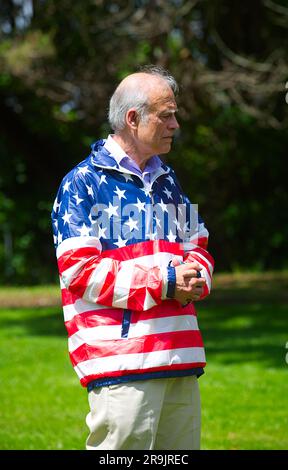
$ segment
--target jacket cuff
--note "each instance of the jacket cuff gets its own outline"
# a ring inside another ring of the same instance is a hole
[[[175,267],[170,265],[168,266],[167,267],[167,295],[166,293],[167,298],[174,298],[175,294],[176,280],[176,274]]]

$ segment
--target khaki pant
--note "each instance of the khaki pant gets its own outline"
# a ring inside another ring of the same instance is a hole
[[[86,450],[195,450],[200,448],[200,432],[201,424],[200,399],[197,376],[175,378],[135,381],[124,384],[108,386],[93,389],[88,396],[90,411],[85,419],[90,431],[86,444]]]

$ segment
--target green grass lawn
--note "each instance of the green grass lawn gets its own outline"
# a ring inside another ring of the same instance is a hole
[[[207,363],[206,371],[200,380],[202,399],[202,449],[288,449],[288,365],[285,360],[288,349],[287,307],[288,275],[280,277],[274,276],[259,280],[253,277],[216,277],[214,292],[210,299],[198,304],[199,322],[206,347]],[[0,392],[0,449],[84,449],[87,430],[85,422],[88,406],[86,390],[81,387],[69,361],[67,349],[67,340],[57,288],[13,289],[0,290],[0,348],[1,353]]]
[[[288,385],[287,376],[288,366],[285,361],[286,352],[285,347],[287,339],[287,309],[282,305],[253,303],[247,305],[223,306],[203,308],[201,323],[206,346],[207,362],[206,374],[201,379],[203,418],[203,431],[202,448],[209,449],[288,449]]]
[[[0,401],[1,405],[0,428],[0,449],[79,449],[83,448],[86,436],[85,413],[88,412],[86,390],[80,386],[68,357],[66,334],[63,324],[61,307],[43,308],[4,309],[0,311],[1,351],[1,368]]]

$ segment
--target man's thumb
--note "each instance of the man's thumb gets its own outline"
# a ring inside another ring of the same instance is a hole
[[[181,264],[183,263],[176,257],[173,257],[171,261],[171,265],[175,267],[180,265]]]

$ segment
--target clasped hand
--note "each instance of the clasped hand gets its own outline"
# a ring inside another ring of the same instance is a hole
[[[193,301],[198,301],[203,293],[203,288],[206,283],[205,278],[201,277],[197,277],[199,272],[202,268],[197,262],[193,262],[180,264],[178,258],[173,258],[172,262],[171,264],[175,267],[176,279],[175,293],[174,298],[178,301],[183,305]]]

